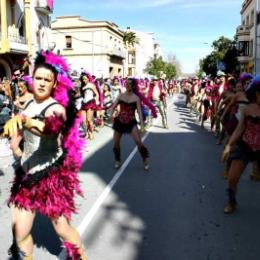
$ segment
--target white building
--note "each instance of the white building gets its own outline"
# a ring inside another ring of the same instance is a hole
[[[134,31],[136,34],[139,43],[135,45],[135,76],[143,78],[148,76],[148,74],[144,72],[148,62],[153,58],[157,57],[162,56],[162,52],[159,44],[155,42],[154,35],[154,33],[149,33],[138,31]]]
[[[97,77],[104,77],[102,78],[117,76],[125,76],[127,72],[125,71],[124,60],[126,57],[126,51],[123,42],[123,33],[116,24],[105,21],[90,21],[80,18],[80,16],[63,16],[61,17],[57,17],[55,21],[52,22],[52,41],[56,43],[56,51],[57,51],[66,58],[72,69],[79,71],[83,68]]]
[[[1,0],[0,11],[1,20],[0,35],[0,79],[6,76],[10,78],[12,73],[15,69],[20,68],[23,63],[23,59],[26,57],[33,58],[38,50],[48,48],[50,43],[49,38],[50,31],[49,27],[50,23],[50,14],[53,8],[52,1],[48,0]]]
[[[256,36],[256,16],[257,10],[256,12],[257,5],[256,5],[258,0],[244,0],[241,11],[241,25],[237,27],[236,34],[236,38],[238,46],[238,60],[240,64],[240,71],[246,71],[252,73],[255,69],[255,60],[256,54],[255,49],[258,39]]]

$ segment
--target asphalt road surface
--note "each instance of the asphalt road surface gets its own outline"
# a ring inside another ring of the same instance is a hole
[[[89,260],[260,260],[260,183],[249,180],[250,165],[242,177],[239,185],[238,200],[239,206],[237,211],[232,215],[224,215],[223,210],[226,200],[226,184],[221,175],[223,167],[219,160],[222,147],[215,145],[215,137],[206,129],[201,129],[193,115],[183,106],[183,96],[176,96],[169,99],[168,112],[168,119],[169,129],[163,129],[160,118],[154,121],[153,126],[144,137],[144,142],[150,152],[150,168],[148,172],[144,171],[140,155],[136,152],[134,144],[129,136],[124,136],[122,140],[122,156],[126,163],[118,171],[113,168],[112,137],[113,133],[110,126],[104,127],[88,145],[84,153],[85,160],[80,173],[80,177],[86,197],[77,199],[79,213],[73,217],[72,224],[79,229]],[[57,259],[64,259],[64,253],[61,249],[61,244],[47,219],[37,214],[32,232],[35,244],[34,259],[40,260]],[[9,182],[13,175],[11,170],[7,168],[4,176],[0,176],[0,186],[1,192],[0,203],[0,260],[8,259],[7,250],[11,243],[10,220],[10,211],[4,202],[8,196]]]

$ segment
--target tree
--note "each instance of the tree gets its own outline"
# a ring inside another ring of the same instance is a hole
[[[229,39],[223,36],[220,37],[220,38],[214,41],[213,41],[212,45],[213,51],[208,55],[200,61],[200,68],[199,73],[200,75],[204,71],[207,75],[216,76],[218,68],[218,65],[221,64],[225,68],[221,69],[223,70],[227,73],[233,73],[236,69],[238,62],[237,64],[236,52],[233,46],[232,45],[232,40]]]
[[[226,69],[225,71],[226,73],[235,74],[239,74],[239,63],[237,57],[237,50],[235,46],[232,46],[226,53],[223,60],[226,65]]]
[[[162,57],[158,57],[160,58],[153,58],[147,63],[146,67],[145,72],[151,75],[153,75],[157,77],[158,78],[160,78],[162,73],[165,72],[165,67],[166,63],[163,61]]]
[[[138,37],[137,37],[135,32],[129,31],[125,31],[123,34],[123,41],[126,47],[130,47],[130,46],[134,47],[134,45],[139,43],[139,41]]]
[[[232,44],[232,40],[223,36],[220,37],[220,38],[214,41],[213,42],[212,44],[213,52],[215,52],[215,56],[219,61],[223,61],[224,57],[225,57],[226,53],[229,49]]]
[[[164,70],[166,77],[167,80],[171,80],[172,79],[176,76],[177,72],[176,74],[176,68],[174,64],[170,63],[166,63],[165,66],[165,70]]]
[[[153,75],[157,77],[158,78],[162,77],[163,74],[165,74],[166,79],[169,80],[174,78],[175,76],[176,78],[176,66],[173,64],[172,63],[163,61],[162,57],[158,57],[160,58],[153,58],[148,62],[146,67],[145,72],[151,75]]]
[[[204,72],[208,75],[215,77],[217,73],[217,59],[216,54],[217,53],[213,52],[212,53],[208,55],[203,59],[200,62],[200,73],[203,72]]]

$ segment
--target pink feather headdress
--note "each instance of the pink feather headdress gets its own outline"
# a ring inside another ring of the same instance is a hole
[[[24,75],[21,79],[24,81],[29,88],[31,91],[32,89],[32,77],[28,75]]]
[[[68,74],[69,70],[68,64],[67,63],[65,59],[61,56],[59,56],[49,51],[42,51],[38,54],[45,58],[44,59],[44,63],[48,64],[52,66],[56,69],[57,73],[57,82],[56,87],[53,93],[53,97],[57,102],[65,107],[67,107],[69,100],[68,92],[73,88],[73,84]]]

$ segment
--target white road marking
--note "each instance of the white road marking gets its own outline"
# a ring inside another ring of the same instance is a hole
[[[92,207],[89,211],[76,229],[77,229],[80,235],[81,236],[82,236],[93,219],[95,215],[109,194],[121,176],[128,165],[131,161],[137,151],[137,147],[135,147],[115,175],[108,185],[106,187],[102,193],[98,198]],[[64,248],[59,255],[57,259],[64,259],[66,255],[66,252]],[[142,139],[143,143],[150,133],[151,132],[147,132]],[[155,124],[159,120],[158,116],[154,122]],[[169,105],[168,110],[170,106]]]
[[[124,171],[134,156],[137,151],[137,147],[135,147],[128,157],[117,172],[113,178],[96,201],[95,203],[77,228],[78,232],[79,232],[80,236],[82,236],[90,223],[98,210],[105,200],[119,179],[122,175]],[[149,132],[148,131],[142,139],[143,143],[149,134]]]
[[[82,236],[86,230],[88,226],[93,219],[95,215],[107,197],[119,179],[122,175],[124,171],[133,158],[137,151],[137,147],[135,147],[115,175],[110,182],[106,187],[102,193],[98,198],[92,207],[89,211],[76,229],[78,230],[80,236]],[[59,255],[57,259],[65,259],[66,253],[65,249],[63,249]],[[143,143],[149,134],[149,131],[142,137],[142,141]]]

